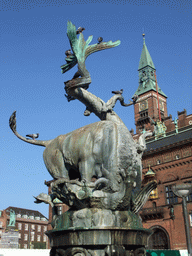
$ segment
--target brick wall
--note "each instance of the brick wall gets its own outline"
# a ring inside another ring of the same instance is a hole
[[[145,154],[143,158],[143,183],[145,180],[145,175],[148,170],[148,164],[150,164],[155,175],[154,179],[156,179],[158,184],[157,188],[158,194],[158,198],[148,200],[140,214],[142,217],[142,212],[148,211],[150,214],[150,209],[152,212],[154,207],[163,209],[163,217],[155,216],[146,218],[143,223],[143,228],[149,228],[160,227],[164,229],[168,234],[170,242],[170,249],[185,249],[187,248],[184,222],[182,206],[182,199],[178,197],[178,202],[173,204],[175,219],[172,219],[170,215],[170,205],[166,199],[166,186],[176,184],[192,181],[192,148],[191,143],[187,142],[181,146],[177,145],[169,149],[163,150],[149,155]],[[192,202],[187,202],[188,213],[192,212]],[[157,164],[157,160],[160,160],[160,164]],[[192,225],[190,228],[192,236]],[[175,156],[179,155],[179,159]]]

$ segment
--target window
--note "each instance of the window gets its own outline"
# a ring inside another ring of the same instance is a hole
[[[38,232],[41,232],[41,225],[38,225]]]
[[[31,234],[31,241],[34,241],[34,234]]]
[[[192,200],[192,193],[190,194],[186,197],[187,201],[187,202],[191,202]]]
[[[191,193],[186,197],[187,201],[188,202],[192,202],[192,193]],[[188,182],[184,182],[190,184],[192,185],[192,181],[186,181]]]
[[[24,249],[27,249],[27,244],[24,244]]]
[[[169,185],[165,187],[166,193],[166,200],[167,204],[171,204],[178,203],[178,198],[172,191],[172,185]]]
[[[28,239],[28,234],[24,234],[24,241],[27,241]]]
[[[31,230],[35,230],[35,225],[33,223],[31,226]]]
[[[17,214],[17,218],[21,218],[21,214]]]
[[[158,158],[157,163],[158,164],[162,163],[161,162]]]
[[[18,230],[21,230],[22,228],[22,223],[18,223]]]
[[[47,231],[47,226],[44,226],[44,232]]]
[[[62,213],[62,206],[58,206],[57,208],[58,212],[59,217]]]
[[[43,242],[46,242],[47,241],[47,237],[48,236],[44,235],[43,240]]]
[[[152,190],[149,196],[150,199],[157,199],[158,197],[158,192],[157,188],[153,190]]]
[[[180,157],[178,153],[175,157],[176,159],[180,159]]]
[[[140,112],[140,117],[148,117],[148,111],[146,111],[141,113]]]
[[[28,230],[28,224],[25,224],[25,230]]]
[[[192,213],[190,213],[189,216],[190,222],[190,226],[192,226]]]
[[[37,235],[37,241],[40,242],[41,238],[41,236],[39,235]]]
[[[19,233],[19,239],[21,239],[21,233]]]

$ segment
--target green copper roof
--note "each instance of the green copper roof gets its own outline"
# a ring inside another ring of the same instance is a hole
[[[153,68],[154,70],[155,68],[155,67],[151,57],[148,50],[146,45],[145,42],[145,38],[143,33],[143,47],[141,55],[139,64],[139,68],[138,68],[139,70],[147,66],[149,66]]]
[[[149,165],[149,169],[148,172],[144,175],[147,176],[155,176],[155,174],[151,168],[150,167]]]
[[[139,74],[139,86],[136,92],[135,91],[135,95],[139,95],[143,94],[152,90],[156,92],[156,82],[154,73],[155,71],[155,67],[151,57],[145,43],[145,34],[143,34],[143,47],[140,59],[139,66],[139,70],[138,68]],[[167,98],[167,97],[159,87],[158,85],[158,93],[163,96]]]
[[[139,96],[140,95],[144,93],[152,90],[156,92],[156,85],[155,81],[149,79],[149,80],[146,81],[142,83],[140,83],[138,88],[136,92],[134,93]],[[158,85],[158,93],[162,95],[167,98],[167,97],[160,88]]]

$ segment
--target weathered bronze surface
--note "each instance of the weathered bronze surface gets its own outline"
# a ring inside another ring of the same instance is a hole
[[[143,229],[129,229],[105,227],[98,229],[81,229],[75,230],[51,231],[47,232],[48,237],[49,235],[51,247],[56,250],[60,248],[63,250],[61,255],[77,255],[72,253],[72,251],[75,247],[78,256],[83,255],[107,256],[116,255],[137,255],[138,249],[144,253],[145,253],[145,246],[147,243],[147,239],[151,232],[147,230]],[[71,250],[71,254],[68,254],[70,250]]]
[[[100,40],[98,44],[89,45],[92,40],[92,35],[85,42],[81,29],[78,34],[76,28],[72,23],[68,21],[67,33],[72,51],[67,50],[66,64],[60,67],[64,73],[78,64],[78,69],[73,78],[65,83],[66,96],[68,100],[77,99],[86,106],[84,115],[88,116],[93,112],[101,121],[80,128],[67,134],[61,135],[52,140],[44,141],[27,139],[19,134],[16,129],[16,110],[11,116],[9,122],[10,127],[18,138],[28,143],[45,147],[43,156],[46,167],[54,179],[51,185],[51,195],[42,193],[35,197],[37,203],[44,202],[52,206],[53,216],[52,224],[53,230],[48,232],[52,248],[50,255],[80,256],[87,255],[97,256],[134,255],[145,255],[145,246],[150,232],[142,228],[141,218],[138,213],[147,200],[149,195],[157,185],[154,180],[141,189],[142,166],[141,162],[142,154],[146,148],[145,137],[153,135],[150,131],[143,133],[137,143],[133,140],[132,136],[123,122],[113,109],[118,99],[123,107],[131,105],[126,104],[122,95],[123,90],[118,91],[106,102],[87,91],[91,82],[91,77],[85,66],[85,60],[92,53],[120,45],[120,40],[113,43]],[[58,202],[67,204],[71,210],[59,215],[57,206]],[[131,104],[135,104],[136,98]]]

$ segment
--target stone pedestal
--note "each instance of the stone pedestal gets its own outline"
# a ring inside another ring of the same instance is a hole
[[[140,217],[137,215],[129,211],[115,211],[91,208],[93,209],[84,209],[77,211],[69,211],[63,214],[56,219],[54,229],[46,233],[50,240],[51,249],[50,256],[137,256],[135,255],[144,256],[146,253],[145,247],[147,244],[147,240],[152,231],[143,229]]]
[[[80,229],[57,231],[50,231],[46,233],[49,237],[51,246],[51,251],[50,256],[125,256],[138,255],[140,256],[145,255],[145,247],[147,243],[147,239],[151,232],[151,231],[144,229],[128,229],[120,228],[104,227],[106,228],[90,229]]]

